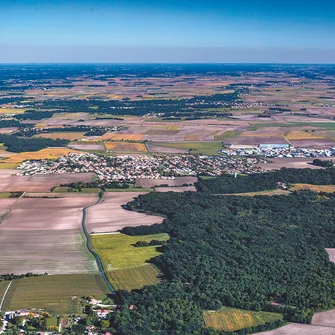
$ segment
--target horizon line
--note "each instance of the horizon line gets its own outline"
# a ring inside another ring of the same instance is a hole
[[[296,63],[292,62],[129,62],[125,63],[121,62],[12,62],[14,63],[6,62],[1,62],[0,60],[0,65],[335,65],[335,63],[318,63],[302,62]]]

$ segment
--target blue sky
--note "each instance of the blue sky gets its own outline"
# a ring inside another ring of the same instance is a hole
[[[217,1],[181,0],[177,1],[151,0],[87,0],[75,1],[60,0],[48,1],[0,0],[0,62],[262,62],[335,63],[335,3],[331,0],[290,0],[245,0]]]

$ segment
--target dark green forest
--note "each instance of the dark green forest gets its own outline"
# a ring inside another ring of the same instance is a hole
[[[131,235],[138,235],[165,232],[170,234],[171,238],[165,245],[158,247],[165,253],[152,260],[164,273],[167,281],[158,285],[146,287],[135,292],[118,292],[117,297],[122,306],[121,310],[110,315],[111,326],[116,334],[225,334],[217,331],[204,329],[202,310],[219,309],[222,305],[254,310],[275,311],[283,314],[286,321],[309,323],[315,310],[333,308],[335,300],[335,265],[329,261],[325,248],[335,247],[335,195],[318,194],[308,191],[299,191],[287,196],[258,196],[254,197],[218,196],[207,193],[152,193],[140,196],[128,205],[128,209],[164,215],[165,221],[159,225],[124,228],[122,232]],[[258,331],[268,329],[280,324],[269,324],[253,330]],[[238,334],[246,334],[246,330],[240,330]],[[136,306],[133,310],[129,310],[130,305]]]
[[[288,185],[295,183],[301,183],[321,185],[328,185],[335,184],[335,168],[331,168],[322,170],[310,169],[302,169],[282,168],[282,169],[271,172],[259,174],[251,174],[247,176],[238,175],[236,179],[234,176],[228,175],[218,178],[202,179],[202,177],[196,185],[199,192],[210,192],[216,194],[222,194],[241,193],[252,192],[277,189],[277,182],[282,182]]]
[[[19,153],[22,152],[33,151],[37,151],[43,149],[47,147],[64,147],[70,142],[66,140],[58,140],[39,138],[21,138],[14,135],[10,135],[0,134],[0,143],[3,143],[7,147],[7,151]]]

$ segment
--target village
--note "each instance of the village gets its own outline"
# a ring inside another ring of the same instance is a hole
[[[151,179],[173,179],[178,176],[195,176],[199,175],[216,176],[220,176],[224,174],[247,173],[245,174],[262,172],[262,169],[255,164],[266,162],[261,158],[253,158],[218,156],[182,155],[152,156],[105,156],[86,153],[71,153],[67,156],[63,156],[55,161],[47,160],[34,161],[30,160],[22,162],[18,167],[18,175],[53,174],[57,174],[87,172],[95,172],[98,178],[102,183],[115,182],[119,181],[124,182],[130,182],[134,181],[138,178]]]
[[[22,309],[11,311],[0,312],[0,334],[15,334],[22,335],[27,334],[50,335],[63,334],[110,335],[108,329],[110,325],[108,318],[109,314],[115,312],[118,306],[113,304],[107,297],[105,300],[98,300],[93,297],[88,298],[82,298],[82,314],[78,315],[51,315],[46,311],[42,309]],[[129,306],[130,310],[134,309],[134,306]]]

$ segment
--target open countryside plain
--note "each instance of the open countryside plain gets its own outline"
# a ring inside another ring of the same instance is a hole
[[[280,252],[272,249],[272,245],[254,250],[250,247],[255,239],[259,242],[271,224],[274,198],[227,198],[214,208],[217,196],[210,194],[157,194],[153,192],[176,192],[195,191],[196,177],[177,177],[173,179],[147,179],[127,180],[128,189],[122,189],[122,181],[113,179],[112,162],[105,161],[99,156],[157,156],[166,161],[169,154],[211,155],[222,156],[222,149],[258,146],[262,144],[290,144],[297,147],[328,149],[335,145],[334,91],[334,68],[289,66],[242,66],[230,65],[201,70],[198,65],[183,72],[184,65],[163,67],[159,65],[134,67],[79,66],[63,73],[46,65],[43,71],[32,65],[28,69],[17,66],[17,78],[2,79],[1,67],[0,136],[0,274],[30,272],[50,275],[14,280],[5,300],[5,309],[42,308],[53,314],[82,314],[81,297],[92,296],[99,299],[109,293],[94,259],[87,249],[82,224],[86,225],[92,246],[99,255],[108,279],[115,290],[139,290],[129,294],[127,303],[115,301],[119,306],[111,331],[132,335],[134,322],[143,335],[152,332],[185,334],[200,324],[194,333],[203,333],[203,326],[229,332],[271,322],[289,316],[224,307],[216,311],[209,311],[232,300],[236,306],[264,306],[277,290],[286,293],[282,271],[288,265],[292,275],[306,264],[310,265],[295,282],[286,277],[290,287],[287,297],[313,311],[318,310],[323,287],[310,285],[311,290],[296,290],[296,281],[305,289],[304,278],[315,270],[328,293],[332,276],[322,277],[329,269],[324,264],[303,262],[297,268],[289,263],[294,253],[287,253],[286,261],[271,262]],[[53,170],[47,175],[36,167],[39,163],[27,163],[29,169],[43,174],[17,176],[16,165],[25,160],[55,159],[70,152],[93,153],[103,161],[98,168],[90,168],[91,156],[82,164],[92,173],[64,173],[80,171],[78,162],[72,161],[70,170]],[[163,216],[151,215],[127,210],[126,204],[148,191],[154,200],[148,207],[150,212],[162,207],[168,211],[169,225],[160,226],[164,234],[133,236],[118,233],[124,227],[159,224],[165,220]],[[335,310],[314,314],[312,325],[292,323],[262,335],[335,335]],[[259,164],[265,171],[283,167],[320,169],[310,164],[315,156],[306,154],[303,158],[280,158],[284,154],[277,152],[268,162]],[[280,220],[291,205],[287,201],[305,193],[266,188],[266,191],[239,193],[247,196],[287,194],[282,201]],[[174,284],[148,288],[143,294],[139,288],[169,281],[150,260],[160,255],[163,250],[167,251],[160,266],[174,277]],[[334,191],[335,183],[326,186],[295,184],[292,190]],[[152,240],[168,241],[172,232],[174,249],[148,244]],[[323,220],[311,220],[313,224],[328,228],[333,222],[331,215],[324,216],[329,222],[322,226]],[[329,261],[335,261],[335,248],[328,248]],[[7,198],[13,191],[24,192],[21,198]],[[9,282],[0,282],[0,300]],[[159,166],[163,178],[168,174],[164,161]],[[184,173],[187,169],[180,160],[175,167]],[[136,163],[128,169],[147,168],[144,163]],[[59,185],[86,181],[88,187],[79,185]],[[251,211],[263,199],[269,203]],[[273,277],[276,282],[275,289],[268,292]],[[248,236],[249,221],[256,230]],[[296,219],[309,216],[302,209]],[[297,315],[306,323],[305,310]],[[20,75],[35,78],[25,83]],[[43,148],[28,143],[39,140]],[[301,243],[308,256],[309,245]],[[278,234],[273,234],[273,243],[278,242]],[[240,164],[233,157],[233,168]],[[152,329],[142,330],[148,323]],[[328,196],[319,197],[324,203]],[[263,219],[270,224],[261,226]],[[199,314],[191,320],[198,308]],[[100,171],[107,171],[101,178]],[[223,258],[232,251],[230,258]],[[323,159],[331,159],[325,153]],[[235,222],[235,208],[238,215]]]

